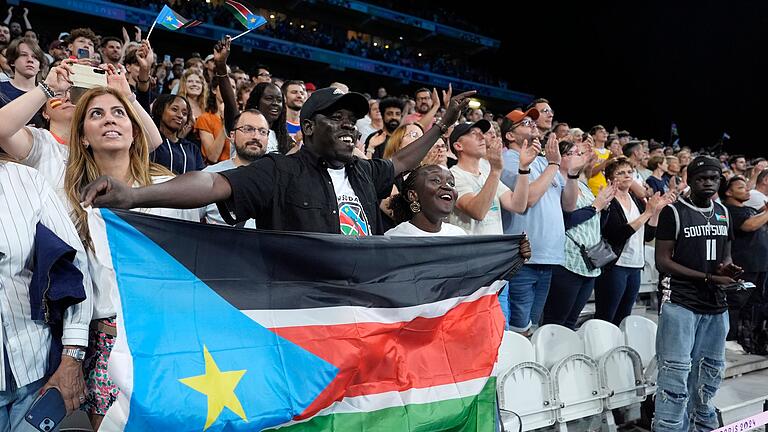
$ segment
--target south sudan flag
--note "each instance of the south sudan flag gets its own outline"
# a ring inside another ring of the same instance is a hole
[[[276,429],[283,431],[494,431],[495,399],[494,367],[505,323],[497,298],[501,282],[523,264],[518,251],[520,236],[471,236],[451,238],[360,237],[237,229],[172,220],[130,212],[102,210],[89,213],[91,233],[99,255],[112,264],[117,285],[118,334],[108,369],[121,394],[104,419],[106,430],[245,431]]]

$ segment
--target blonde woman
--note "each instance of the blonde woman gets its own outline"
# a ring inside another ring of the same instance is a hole
[[[117,390],[107,373],[107,360],[114,344],[116,311],[111,299],[116,288],[113,268],[105,251],[107,242],[105,233],[99,229],[92,231],[88,223],[88,214],[80,205],[80,192],[83,187],[102,175],[108,175],[136,188],[169,180],[173,176],[166,168],[149,162],[147,139],[141,128],[140,118],[124,94],[112,88],[99,87],[89,90],[80,99],[74,111],[70,136],[69,161],[66,168],[64,187],[75,226],[89,254],[90,265],[94,288],[93,328],[89,345],[91,354],[86,365],[86,378],[87,396],[84,404],[91,418],[94,429],[98,429],[104,414],[117,397]],[[141,209],[142,212],[192,221],[200,221],[199,210],[159,209]]]
[[[178,95],[185,97],[190,103],[192,110],[192,116],[193,122],[206,111],[206,106],[209,92],[207,84],[202,73],[198,70],[194,68],[190,68],[184,72],[181,78]]]
[[[418,123],[407,123],[399,126],[391,135],[387,143],[383,156],[384,159],[391,159],[394,154],[398,151],[422,136],[424,133],[423,127]]]

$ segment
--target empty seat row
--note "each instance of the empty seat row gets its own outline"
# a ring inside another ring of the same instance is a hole
[[[589,320],[576,332],[558,325],[546,325],[537,329],[530,340],[514,332],[505,332],[499,353],[497,368],[499,401],[504,425],[509,430],[518,430],[517,413],[520,417],[523,430],[532,430],[557,424],[560,430],[567,430],[567,423],[580,419],[593,420],[601,413],[600,421],[610,429],[615,429],[611,410],[641,403],[655,388],[655,378],[647,376],[655,354],[656,324],[644,317],[630,316],[625,319],[620,328],[602,320]]]

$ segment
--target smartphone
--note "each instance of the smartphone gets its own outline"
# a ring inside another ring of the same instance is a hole
[[[80,59],[90,59],[90,52],[88,49],[84,48],[79,48],[77,51],[77,58]]]
[[[167,55],[164,55],[163,63],[170,63],[171,61],[171,56],[166,54]]]
[[[101,86],[106,88],[107,84],[107,75],[104,69],[97,68],[90,66],[78,64],[73,64],[72,67],[74,73],[71,77],[73,87],[76,87],[88,89]]]
[[[25,415],[25,420],[36,429],[42,432],[48,432],[53,431],[66,416],[66,409],[64,401],[61,394],[57,388],[49,388],[46,392],[37,398]]]

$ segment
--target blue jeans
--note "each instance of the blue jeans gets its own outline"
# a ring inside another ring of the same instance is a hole
[[[510,279],[507,286],[500,293],[499,300],[508,323],[508,329],[517,332],[524,332],[530,329],[532,324],[538,324],[542,314],[546,300],[552,275],[552,265],[526,264]]]
[[[25,421],[24,417],[34,401],[39,394],[39,391],[47,381],[45,378],[29,384],[18,389],[9,375],[6,381],[6,391],[0,391],[0,432],[21,431],[37,432],[38,430]]]
[[[640,285],[641,268],[631,268],[614,265],[604,268],[602,274],[597,278],[595,286],[595,318],[610,322],[618,326],[624,318],[630,315],[639,291]]]
[[[543,313],[542,323],[562,325],[574,330],[576,323],[594,288],[596,278],[583,276],[570,271],[562,266],[554,266],[552,273],[551,284]]]
[[[656,346],[659,368],[653,430],[657,432],[687,432],[692,419],[694,431],[708,431],[719,427],[717,416],[711,401],[719,387],[725,370],[725,342],[729,326],[728,312],[717,314],[698,314],[679,305],[667,302],[662,305],[659,317]]]

